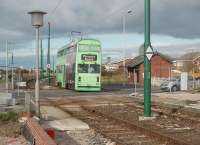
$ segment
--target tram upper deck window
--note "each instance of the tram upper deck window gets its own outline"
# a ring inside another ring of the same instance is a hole
[[[96,52],[100,51],[100,46],[98,45],[79,45],[79,51],[85,51]]]

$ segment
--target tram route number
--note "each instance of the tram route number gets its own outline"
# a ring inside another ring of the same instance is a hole
[[[82,53],[81,59],[85,61],[96,61],[97,59],[97,55],[83,54]]]

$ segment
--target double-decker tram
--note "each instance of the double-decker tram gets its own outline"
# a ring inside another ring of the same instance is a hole
[[[57,83],[59,86],[78,91],[100,91],[101,89],[101,44],[98,40],[92,39],[82,39],[75,42],[73,41],[69,44],[61,48],[57,53],[56,74],[56,79]]]

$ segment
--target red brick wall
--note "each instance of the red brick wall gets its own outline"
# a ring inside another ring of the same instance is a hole
[[[144,73],[143,75],[144,71],[144,64],[142,63],[139,67],[139,80],[138,84],[143,84],[143,77]]]
[[[45,131],[39,124],[36,120],[32,118],[28,118],[28,120],[26,122],[25,126],[28,131],[29,132],[25,132],[31,135],[28,135],[32,137],[32,141],[34,141],[34,145],[56,145],[56,144]],[[26,135],[28,134],[23,134]]]
[[[172,66],[173,65],[158,55],[155,55],[152,59],[151,63],[152,65],[152,77],[164,78],[168,78],[170,75],[170,70]]]
[[[172,66],[172,63],[169,62],[158,55],[154,55],[151,60],[151,72],[152,72],[151,76],[153,77],[160,78],[169,78],[170,76],[170,70]],[[137,82],[137,83],[142,85],[143,83],[143,78],[144,68],[144,64],[142,63],[139,67],[139,82]],[[133,83],[135,81],[132,79],[131,81],[129,78],[129,83]],[[132,77],[134,76],[130,77],[131,78],[134,78]]]

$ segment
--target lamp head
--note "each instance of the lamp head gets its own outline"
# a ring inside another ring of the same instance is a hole
[[[45,12],[36,10],[34,11],[29,12],[27,13],[31,15],[31,20],[32,26],[39,27],[43,26],[43,15],[48,14]]]

